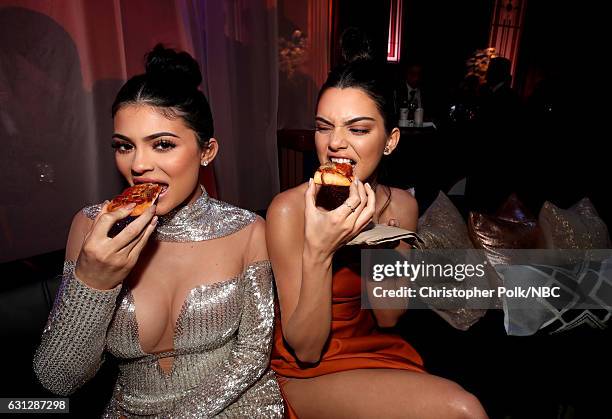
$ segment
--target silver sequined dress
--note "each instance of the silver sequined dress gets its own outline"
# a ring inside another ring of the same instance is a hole
[[[105,350],[119,359],[119,374],[112,397],[102,417],[158,417],[163,418],[204,417],[279,418],[283,416],[282,397],[273,372],[268,367],[271,348],[274,310],[272,273],[269,261],[253,262],[239,275],[225,281],[198,286],[190,291],[176,322],[173,350],[162,354],[146,354],[140,346],[133,296],[126,285],[105,291],[89,288],[74,275],[74,262],[66,260],[63,280],[34,360],[34,369],[41,383],[52,392],[68,396],[95,375],[103,361]],[[240,230],[255,221],[255,214],[210,198],[205,191],[197,201],[160,218],[154,237],[158,240],[179,242],[202,241],[226,236]],[[174,356],[171,372],[166,372],[159,366],[158,359]],[[90,218],[94,218],[102,205],[94,205],[82,210]]]

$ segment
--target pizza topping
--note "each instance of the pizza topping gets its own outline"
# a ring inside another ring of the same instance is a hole
[[[315,174],[314,179],[315,183],[326,185],[333,185],[346,187],[350,185],[354,178],[353,173],[353,166],[347,162],[336,162],[330,161],[321,165]]]
[[[338,173],[344,176],[349,178],[353,176],[353,166],[349,163],[339,163],[329,162],[322,165],[319,169],[322,173]]]
[[[108,206],[108,210],[112,211],[132,203],[139,205],[148,204],[152,205],[162,191],[162,185],[151,183],[144,183],[135,185],[126,189],[119,195],[112,200]]]

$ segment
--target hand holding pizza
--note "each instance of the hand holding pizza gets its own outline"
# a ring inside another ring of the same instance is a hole
[[[323,186],[317,186],[312,179],[305,194],[305,247],[328,256],[333,254],[336,250],[358,234],[372,219],[375,211],[375,193],[369,184],[363,184],[358,178],[350,183],[349,196],[343,204],[331,211],[325,211],[316,207],[316,195],[318,188]]]
[[[85,236],[84,243],[76,263],[75,275],[89,286],[100,289],[109,289],[113,288],[125,279],[136,263],[141,252],[157,225],[157,218],[154,214],[157,206],[151,205],[140,215],[115,236],[111,238],[108,234],[112,227],[119,221],[129,216],[138,204],[134,203],[123,206],[111,212],[107,209],[111,203],[106,203],[94,221],[89,231]]]

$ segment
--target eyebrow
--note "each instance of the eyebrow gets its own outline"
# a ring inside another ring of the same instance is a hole
[[[169,136],[177,138],[181,138],[175,134],[168,132],[158,132],[160,133],[155,133],[145,137],[144,139],[145,141],[149,141],[163,136]],[[117,138],[122,140],[131,142],[132,140],[128,137],[118,133],[113,133],[112,138]]]
[[[350,124],[364,120],[371,121],[375,121],[375,119],[371,117],[361,116],[360,117],[356,117],[349,120],[345,121],[344,125],[350,125]],[[314,119],[317,121],[322,122],[329,125],[334,125],[334,124],[322,117],[318,116]]]

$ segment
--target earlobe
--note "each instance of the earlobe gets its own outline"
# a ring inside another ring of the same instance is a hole
[[[202,151],[201,158],[201,165],[206,166],[215,158],[218,151],[218,144],[215,138],[210,138],[207,147]]]
[[[384,153],[386,155],[388,155],[392,153],[397,146],[399,142],[400,136],[400,132],[398,128],[394,128],[391,133],[389,137],[385,146]]]

